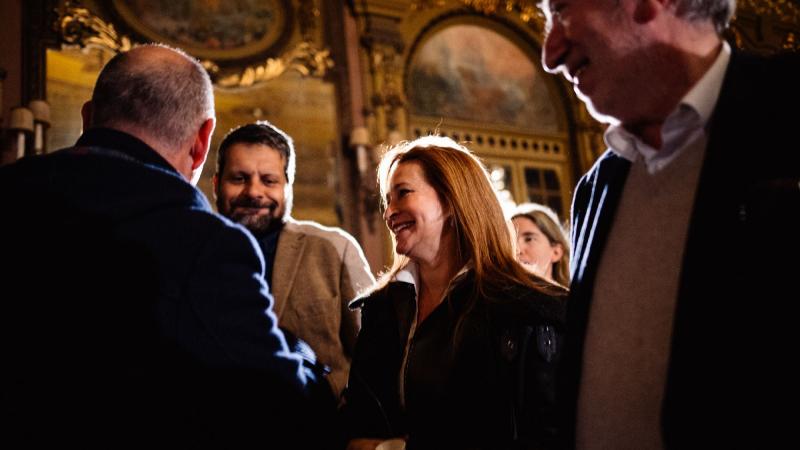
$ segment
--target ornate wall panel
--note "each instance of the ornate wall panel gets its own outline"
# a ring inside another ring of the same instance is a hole
[[[736,17],[728,33],[729,40],[738,48],[765,54],[769,54],[781,51],[800,51],[800,2],[788,0],[738,0]]]

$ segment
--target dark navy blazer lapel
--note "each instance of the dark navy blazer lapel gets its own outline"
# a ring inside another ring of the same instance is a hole
[[[763,188],[769,182],[790,181],[797,187],[798,151],[786,145],[796,141],[796,116],[783,112],[797,104],[798,95],[784,73],[798,74],[797,68],[777,66],[764,59],[733,51],[725,78],[709,127],[709,141],[687,237],[674,322],[668,375],[662,415],[665,444],[679,447],[688,443],[679,439],[713,429],[707,423],[710,410],[719,408],[716,419],[725,422],[728,428],[736,429],[735,418],[726,417],[719,411],[734,412],[729,395],[746,380],[761,395],[758,374],[771,372],[741,365],[742,356],[767,361],[782,361],[784,357],[768,358],[764,343],[790,342],[783,330],[795,327],[777,325],[787,315],[766,313],[765,299],[780,299],[790,292],[781,292],[794,264],[773,251],[783,247],[789,255],[790,241],[782,240],[779,246],[768,244],[773,236],[792,236],[790,214],[754,214],[754,207],[762,206],[771,198]],[[736,403],[744,404],[754,401],[739,393]],[[752,226],[767,229],[753,237]],[[755,268],[748,265],[747,261],[758,261]],[[748,338],[741,340],[746,328]]]

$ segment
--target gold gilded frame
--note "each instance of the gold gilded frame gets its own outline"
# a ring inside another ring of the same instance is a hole
[[[246,59],[262,54],[276,44],[288,27],[289,15],[288,6],[284,0],[262,0],[266,8],[275,16],[272,25],[263,36],[252,42],[246,44],[225,49],[215,48],[211,45],[201,45],[195,41],[191,43],[178,41],[175,36],[155,29],[156,25],[146,22],[140,11],[132,9],[130,2],[119,0],[112,0],[111,4],[124,23],[140,35],[153,42],[162,42],[169,45],[178,47],[202,60],[225,61],[232,61]],[[234,29],[239,28],[244,24],[231,24]],[[244,35],[246,30],[237,30],[237,34]],[[216,36],[209,34],[209,41],[215,40]],[[187,22],[191,21],[187,18],[183,18]]]
[[[247,87],[274,79],[289,71],[295,71],[305,76],[323,78],[335,66],[328,49],[321,49],[317,47],[306,27],[321,15],[313,0],[301,0],[299,21],[302,29],[302,41],[276,57],[268,58],[259,63],[242,67],[223,68],[219,65],[223,61],[199,57],[202,63],[209,73],[216,86],[223,88]],[[113,24],[107,22],[75,2],[67,1],[59,9],[55,26],[59,42],[63,45],[84,48],[100,48],[114,53],[128,51],[134,43],[130,37],[118,33]],[[309,21],[306,15],[314,19]],[[201,56],[191,53],[196,57]]]

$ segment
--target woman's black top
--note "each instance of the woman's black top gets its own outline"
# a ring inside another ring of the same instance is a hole
[[[524,286],[511,286],[477,302],[472,308],[468,306],[473,287],[471,271],[456,282],[443,302],[420,324],[415,324],[416,308],[414,284],[396,281],[365,298],[355,301],[352,306],[362,308],[362,327],[355,350],[343,411],[349,438],[379,438],[406,437],[409,449],[430,448],[549,448],[555,445],[554,378],[565,305],[563,296],[548,296]]]

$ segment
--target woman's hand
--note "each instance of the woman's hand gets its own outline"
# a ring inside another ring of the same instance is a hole
[[[384,440],[382,439],[374,439],[358,438],[358,439],[349,440],[346,450],[375,450],[377,446]]]
[[[346,450],[375,450],[379,445],[385,443],[390,445],[384,447],[393,450],[400,449],[405,449],[405,440],[398,438],[388,440],[380,439],[375,439],[360,438],[349,441]]]

